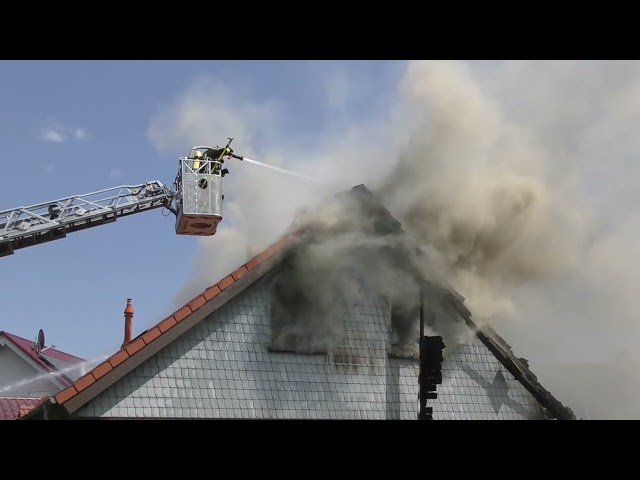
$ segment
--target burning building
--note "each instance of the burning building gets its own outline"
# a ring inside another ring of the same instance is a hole
[[[517,357],[495,330],[475,323],[462,298],[430,264],[429,254],[412,242],[400,224],[366,187],[361,185],[334,197],[322,207],[299,218],[291,233],[205,290],[155,326],[133,338],[133,307],[129,302],[125,311],[125,337],[121,349],[82,377],[29,412],[23,419],[94,418],[212,418],[417,419],[420,412],[420,373],[429,373],[430,393],[421,392],[434,419],[575,419],[573,412],[550,394],[538,381],[525,360]],[[421,324],[427,337],[438,340],[420,346]],[[438,345],[444,346],[442,362],[428,363],[439,356]]]

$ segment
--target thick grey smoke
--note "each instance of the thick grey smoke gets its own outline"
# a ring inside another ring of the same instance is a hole
[[[640,203],[636,156],[640,142],[640,63],[636,62],[410,62],[396,93],[395,109],[385,117],[324,133],[311,148],[292,140],[280,130],[286,106],[277,102],[253,103],[218,84],[201,80],[183,97],[159,113],[150,126],[150,138],[159,149],[184,151],[185,144],[201,144],[235,135],[246,156],[326,180],[324,189],[246,165],[235,166],[226,184],[226,217],[217,236],[201,240],[202,253],[193,280],[181,291],[179,302],[218,280],[281,234],[301,207],[319,203],[331,193],[362,183],[377,191],[389,209],[429,252],[429,259],[465,297],[476,321],[489,321],[529,363],[546,388],[575,408],[575,401],[599,418],[640,418],[640,409],[622,405],[623,399],[640,394],[640,381],[630,379],[622,389],[629,362],[611,364],[608,385],[596,402],[584,384],[572,385],[556,363],[607,363],[624,350],[636,361],[640,331],[636,321],[638,305],[633,287],[640,284],[635,266],[640,258],[636,239],[640,229],[636,208]],[[316,248],[320,259],[335,251],[342,239],[337,237]],[[343,75],[339,84],[343,97],[351,91]],[[362,238],[346,245],[362,244]]]
[[[412,131],[406,148],[401,151],[397,167],[386,180],[381,190],[383,201],[404,221],[406,229],[438,250],[452,280],[465,294],[475,315],[482,320],[501,313],[512,315],[516,313],[509,296],[502,293],[505,284],[520,284],[551,279],[573,271],[579,263],[587,230],[584,209],[575,199],[569,185],[574,166],[555,157],[532,131],[507,121],[498,103],[484,94],[464,65],[453,63],[411,64],[403,88],[413,108],[428,113]]]
[[[442,316],[443,310],[436,296],[445,290],[429,286],[427,280],[441,286],[444,280],[443,273],[420,247],[402,232],[399,225],[369,192],[359,187],[354,191],[346,192],[331,199],[299,218],[298,225],[304,226],[304,234],[287,260],[282,271],[277,271],[271,285],[272,343],[276,348],[304,353],[329,350],[340,346],[344,338],[344,319],[350,305],[356,304],[370,292],[382,294],[391,303],[393,315],[388,320],[394,334],[391,346],[397,355],[407,356],[417,354],[419,284],[425,284],[430,295],[429,310]],[[457,343],[459,335],[453,336],[456,329],[449,328],[445,335],[447,340]],[[468,333],[461,323],[453,326]]]

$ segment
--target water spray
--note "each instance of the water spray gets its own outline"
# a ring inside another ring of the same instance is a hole
[[[91,368],[111,355],[103,355],[93,359],[85,361],[81,363],[72,365],[64,368],[25,379],[19,382],[13,384],[0,387],[0,394],[4,393],[14,388],[28,385],[37,381],[55,378],[74,371],[80,371],[78,377],[85,375],[87,367]]]
[[[242,162],[246,162],[276,171],[282,173],[296,177],[316,183],[321,183],[314,178],[308,177],[305,175],[288,170],[263,163],[256,160],[231,153],[227,154],[232,158],[236,158]],[[234,138],[228,138],[229,142],[223,152],[234,152],[229,147]]]
[[[230,154],[231,157],[246,162],[276,171],[282,173],[316,183],[321,183],[321,182],[311,177],[285,169],[266,164],[246,157],[239,156],[234,154]]]
[[[302,179],[316,183],[321,183],[315,179],[289,170],[269,165],[246,157],[234,154],[233,150],[230,146],[233,140],[233,137],[228,137],[228,142],[224,148],[216,150],[220,152],[217,161],[224,161],[221,159],[225,156],[237,159],[241,161],[245,161],[252,164],[260,166],[282,173],[296,177]]]

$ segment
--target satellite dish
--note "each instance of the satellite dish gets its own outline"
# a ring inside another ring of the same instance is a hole
[[[45,344],[45,339],[44,332],[41,328],[38,333],[37,342],[38,349],[41,350],[44,348]]]

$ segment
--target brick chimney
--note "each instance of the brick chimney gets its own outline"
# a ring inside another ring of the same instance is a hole
[[[125,348],[132,340],[132,336],[133,320],[134,310],[132,304],[132,299],[127,299],[127,305],[124,311],[125,322],[124,339],[121,348]]]

